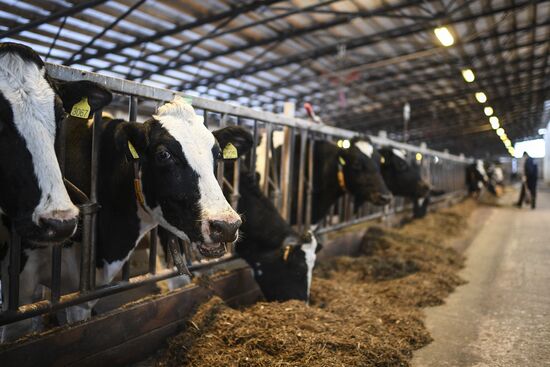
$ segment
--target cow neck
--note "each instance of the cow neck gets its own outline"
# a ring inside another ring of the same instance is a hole
[[[312,222],[316,223],[324,217],[332,205],[345,193],[340,184],[338,178],[338,147],[331,143],[323,141],[316,141],[314,151],[314,164],[322,164],[321,169],[313,169],[314,177],[313,181],[314,187],[314,200],[312,200]]]
[[[136,173],[139,178],[141,170],[138,163],[137,172],[134,163],[128,157],[128,146],[121,150],[117,145],[115,139],[117,127],[125,121],[119,120],[113,120],[105,124],[101,139],[98,182],[98,200],[102,208],[99,213],[98,219],[99,225],[97,256],[97,263],[98,267],[119,262],[127,258],[132,252],[140,238],[150,228],[156,224],[149,210],[144,210],[136,197],[136,193],[134,188]]]

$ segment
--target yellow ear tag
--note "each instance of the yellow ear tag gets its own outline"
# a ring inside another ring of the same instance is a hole
[[[87,97],[83,97],[81,101],[73,105],[70,115],[74,117],[85,119],[86,119],[90,116],[91,108],[88,102],[88,98]]]
[[[341,157],[338,157],[340,165],[345,166],[346,164],[345,160]]]
[[[128,146],[130,153],[135,160],[139,159],[139,156],[135,148],[129,140],[128,142]]]
[[[382,156],[381,155],[380,162],[382,164],[386,163],[385,162],[385,158]]]
[[[236,147],[231,143],[229,143],[224,147],[223,152],[223,159],[229,159],[227,160],[233,159],[237,159],[238,157],[238,153]]]
[[[290,254],[291,246],[286,246],[284,250],[283,256],[283,260],[286,262],[287,261]]]

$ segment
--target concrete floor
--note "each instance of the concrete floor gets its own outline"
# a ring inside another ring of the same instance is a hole
[[[467,262],[461,274],[469,283],[458,288],[446,301],[445,305],[426,310],[427,317],[426,324],[434,339],[431,344],[415,353],[412,365],[417,367],[432,366],[473,366],[477,367],[494,366],[550,366],[550,190],[539,190],[539,208],[534,211],[526,208],[518,209],[510,205],[517,199],[516,193],[506,195],[501,207],[485,207],[476,212],[473,217],[481,227],[466,250]]]

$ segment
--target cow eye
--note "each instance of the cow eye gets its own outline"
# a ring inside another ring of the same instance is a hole
[[[166,150],[162,150],[156,153],[156,158],[157,162],[161,163],[165,163],[168,162],[171,158],[171,153]]]

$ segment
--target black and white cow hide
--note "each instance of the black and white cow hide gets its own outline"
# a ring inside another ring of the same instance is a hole
[[[382,157],[381,164],[381,169],[382,175],[387,186],[393,195],[409,198],[413,201],[413,217],[420,218],[426,215],[430,197],[431,189],[429,184],[422,179],[419,167],[410,164],[407,159],[406,153],[396,148],[388,147],[382,147],[379,151]]]
[[[78,209],[71,201],[65,188],[55,151],[56,137],[62,120],[77,102],[86,96],[92,112],[111,102],[112,94],[98,84],[86,81],[66,82],[56,82],[50,78],[39,55],[29,47],[13,43],[0,43],[0,213],[9,217],[17,232],[30,243],[43,245],[59,243],[71,236],[75,232],[78,213]]]
[[[98,217],[98,235],[96,265],[96,285],[100,286],[111,282],[126,262],[143,236],[154,227],[158,225],[180,238],[193,242],[204,256],[211,257],[221,256],[225,250],[225,243],[235,241],[242,221],[226,200],[214,174],[216,163],[221,157],[221,148],[232,142],[239,155],[245,154],[251,147],[243,136],[249,133],[240,128],[224,129],[211,133],[197,117],[192,107],[183,98],[176,96],[172,101],[160,107],[157,114],[143,124],[126,122],[121,120],[105,120],[102,128],[98,167],[98,201],[101,207]],[[68,133],[66,175],[73,182],[86,182],[90,180],[89,171],[82,171],[80,164],[91,159],[89,146],[91,139],[91,130],[85,120],[78,124],[71,124]],[[63,249],[62,294],[77,290],[80,271],[80,245],[76,243]],[[29,259],[21,274],[22,278],[39,263],[45,268],[32,278],[35,285],[50,285],[49,249],[29,250]],[[88,318],[95,301],[84,305],[72,307],[67,313],[67,321],[72,322]],[[134,185],[136,163],[144,201],[140,203]],[[26,294],[21,293],[22,303],[33,299],[30,285]],[[135,149],[139,157],[135,163],[129,144]]]

